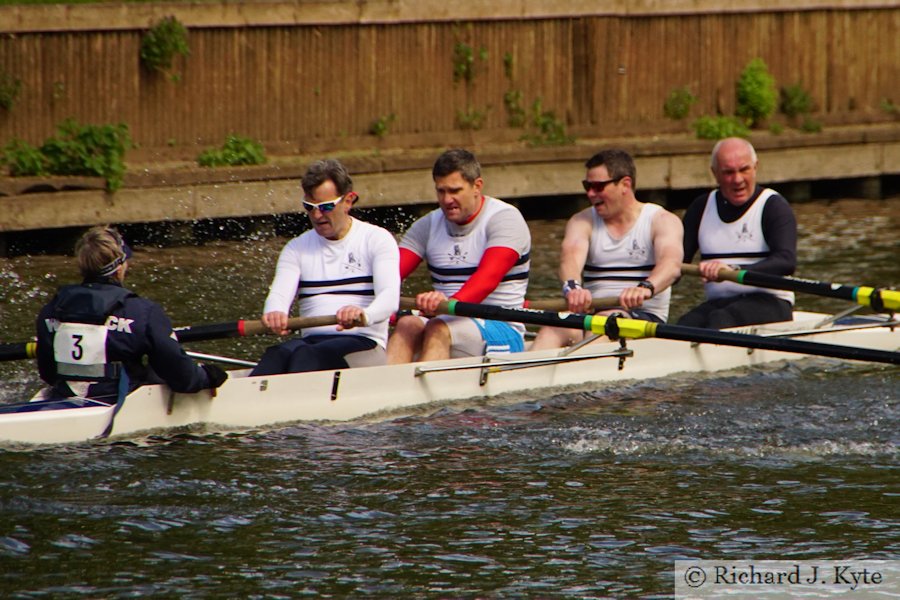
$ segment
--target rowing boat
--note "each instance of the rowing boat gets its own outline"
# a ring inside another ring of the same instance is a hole
[[[331,422],[400,416],[413,407],[571,386],[598,388],[624,381],[658,378],[677,373],[705,373],[754,366],[775,361],[803,359],[805,355],[769,349],[753,349],[708,343],[695,344],[671,339],[649,338],[615,342],[595,342],[574,349],[531,351],[515,354],[271,376],[250,377],[248,370],[230,370],[228,381],[213,394],[206,390],[192,394],[178,394],[161,385],[148,385],[135,390],[121,404],[111,406],[86,399],[36,400],[0,407],[0,443],[6,445],[75,443],[100,438],[121,439],[185,428],[195,431],[226,431],[274,427],[294,422]],[[900,334],[891,318],[879,315],[833,319],[823,313],[797,312],[791,322],[744,328],[738,332],[781,339],[814,338],[816,342],[894,352],[900,348]]]

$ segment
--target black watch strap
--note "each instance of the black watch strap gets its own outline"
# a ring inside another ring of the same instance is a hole
[[[580,281],[572,279],[565,281],[562,287],[562,292],[564,299],[572,289],[581,289],[582,285]]]
[[[642,287],[650,290],[651,294],[651,299],[655,294],[655,287],[651,281],[647,280],[643,280],[638,283],[636,287]]]

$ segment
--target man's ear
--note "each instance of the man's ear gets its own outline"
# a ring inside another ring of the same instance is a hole
[[[359,198],[359,196],[356,192],[352,191],[346,194],[345,200],[352,208],[355,204]]]

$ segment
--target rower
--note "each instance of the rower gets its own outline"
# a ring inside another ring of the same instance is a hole
[[[417,294],[416,308],[431,319],[410,315],[399,318],[388,345],[388,362],[396,363],[464,356],[479,356],[488,352],[505,353],[523,350],[525,328],[521,324],[443,315],[435,316],[439,305],[449,299],[507,307],[521,307],[524,301],[530,266],[531,235],[526,222],[517,208],[483,193],[484,182],[479,163],[472,153],[463,149],[452,149],[441,154],[433,165],[432,174],[439,207],[412,224],[400,242],[400,272],[404,279],[425,259],[435,290]]]
[[[338,325],[313,327],[302,330],[301,336],[267,348],[251,376],[296,372],[302,372],[384,364],[390,318],[399,306],[400,285],[398,247],[393,235],[385,229],[360,220],[349,214],[358,196],[352,189],[352,179],[343,164],[333,159],[312,162],[300,183],[304,193],[302,204],[313,228],[288,242],[281,251],[272,283],[263,309],[262,322],[275,334],[288,335],[288,315],[299,289],[298,310],[303,317],[334,315]]]
[[[617,315],[664,324],[668,316],[672,285],[680,275],[682,256],[682,224],[676,216],[659,205],[639,202],[635,196],[636,168],[632,157],[623,149],[607,149],[599,152],[586,161],[586,178],[582,183],[591,206],[576,213],[567,222],[561,248],[559,274],[568,311],[575,313],[591,313],[593,298],[606,296],[618,298],[619,307],[599,312],[603,315]],[[572,344],[585,337],[581,331],[556,327],[542,327],[531,349],[555,348]]]
[[[746,286],[718,279],[721,269],[747,269],[760,273],[781,276],[793,275],[796,267],[797,221],[786,199],[775,191],[757,184],[758,157],[752,143],[740,138],[726,138],[716,143],[711,154],[711,169],[719,188],[695,199],[684,215],[684,258],[687,263],[700,250],[700,273],[705,283],[706,301],[679,318],[678,325],[719,329],[748,325],[792,320],[794,295],[791,291]]]

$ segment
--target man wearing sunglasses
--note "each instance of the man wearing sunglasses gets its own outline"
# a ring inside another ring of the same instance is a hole
[[[716,329],[791,320],[794,300],[793,292],[753,287],[730,282],[718,282],[718,273],[722,268],[747,269],[780,276],[793,275],[796,266],[797,225],[795,216],[786,199],[773,190],[757,185],[758,156],[750,142],[740,138],[726,138],[716,144],[711,155],[711,169],[719,188],[695,199],[684,215],[685,238],[684,247],[685,260],[690,261],[699,249],[700,255],[699,269],[704,281],[707,300],[681,317],[677,324]]]
[[[262,375],[335,369],[357,366],[384,364],[389,318],[398,309],[400,288],[398,247],[392,234],[384,229],[352,217],[349,213],[358,195],[352,191],[352,180],[343,164],[335,159],[315,161],[308,169],[302,180],[304,198],[302,204],[313,228],[288,242],[279,256],[273,281],[265,303],[262,320],[275,334],[287,335],[288,314],[296,296],[301,316],[335,315],[338,325],[303,329],[301,336],[268,348],[250,375]]]
[[[473,154],[464,149],[452,149],[442,154],[434,164],[432,174],[439,207],[414,223],[400,242],[400,273],[404,279],[425,259],[435,290],[418,294],[416,298],[417,307],[424,315],[433,316],[440,302],[453,298],[461,301],[520,308],[524,301],[530,265],[531,236],[525,220],[515,207],[484,194],[480,165]],[[490,352],[511,352],[523,349],[524,325],[443,315],[429,319],[413,316],[400,317],[388,346],[388,362],[395,363],[463,356],[475,356]]]
[[[47,397],[85,397],[113,404],[141,385],[153,383],[165,383],[175,392],[191,393],[207,388],[218,388],[227,378],[225,371],[214,365],[198,365],[187,355],[178,342],[169,319],[159,305],[136,295],[122,286],[133,253],[116,230],[99,226],[85,232],[76,245],[77,262],[83,279],[82,283],[62,287],[57,294],[41,311],[37,319],[37,362],[41,378],[51,386]]]
[[[592,312],[591,303],[594,297],[618,298],[620,308],[606,311],[601,314],[623,314],[631,318],[665,322],[668,316],[672,285],[680,275],[683,230],[681,222],[676,216],[658,205],[639,202],[635,196],[636,169],[632,157],[621,149],[608,149],[597,153],[586,162],[586,177],[582,183],[591,206],[573,215],[567,223],[561,249],[559,275],[562,282],[562,291],[571,312],[584,313]],[[538,333],[532,349],[554,348],[571,344],[583,338],[585,334],[571,329],[544,327]]]

